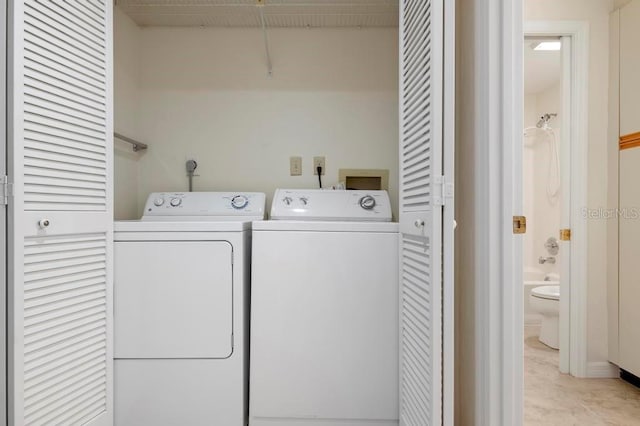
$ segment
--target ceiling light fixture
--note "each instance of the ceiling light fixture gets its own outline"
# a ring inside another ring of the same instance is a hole
[[[532,45],[533,50],[538,51],[557,51],[561,50],[562,45],[561,41],[544,41]]]

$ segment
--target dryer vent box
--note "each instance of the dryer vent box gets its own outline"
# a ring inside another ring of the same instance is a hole
[[[339,169],[339,181],[345,183],[345,188],[349,190],[388,190],[388,183],[389,171],[386,169]]]

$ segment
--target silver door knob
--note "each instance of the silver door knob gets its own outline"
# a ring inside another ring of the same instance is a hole
[[[50,223],[51,222],[47,219],[42,219],[38,222],[38,226],[42,229],[46,229],[45,228],[49,227]]]

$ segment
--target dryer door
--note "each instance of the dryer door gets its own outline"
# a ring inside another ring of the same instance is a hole
[[[115,243],[115,332],[115,358],[175,359],[182,358],[228,358],[233,351],[232,332],[232,246],[226,241],[127,241]]]

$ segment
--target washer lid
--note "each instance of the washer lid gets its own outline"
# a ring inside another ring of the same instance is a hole
[[[392,218],[389,196],[386,191],[349,190],[289,189],[277,189],[274,195],[271,212],[271,219],[276,220],[332,221],[390,222]]]
[[[531,290],[531,294],[536,297],[553,300],[559,300],[560,296],[560,287],[557,285],[550,285],[548,286],[544,286],[536,287]]]

